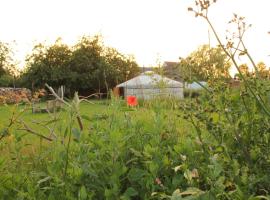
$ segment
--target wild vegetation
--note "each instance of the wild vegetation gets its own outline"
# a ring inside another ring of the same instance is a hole
[[[224,45],[207,15],[210,7],[217,0],[196,0],[194,6],[188,9],[197,16],[204,19],[213,31],[219,44],[217,50],[228,59],[238,71],[240,86],[234,87],[228,83],[229,78],[227,73],[218,73],[213,76],[206,71],[205,78],[208,82],[208,86],[199,96],[178,101],[174,99],[157,98],[150,101],[139,102],[139,107],[129,107],[122,99],[112,97],[107,101],[88,101],[79,97],[77,92],[71,100],[60,98],[50,86],[46,89],[65,105],[60,112],[45,114],[31,114],[30,105],[6,105],[1,107],[0,142],[0,199],[78,199],[82,200],[91,199],[126,200],[130,199],[207,200],[247,200],[270,199],[270,115],[269,96],[270,86],[266,69],[255,64],[244,43],[243,36],[249,26],[245,22],[243,17],[235,15],[230,22],[236,25],[237,32]],[[238,64],[237,56],[247,56],[250,60],[255,73],[244,71],[245,66]],[[191,67],[200,66],[195,61]],[[222,65],[218,68],[223,72]],[[215,64],[210,69],[215,69]]]

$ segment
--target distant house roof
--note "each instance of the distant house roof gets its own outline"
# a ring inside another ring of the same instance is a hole
[[[164,77],[154,73],[155,72],[149,71],[147,71],[134,78],[127,81],[116,86],[117,87],[137,88],[149,88],[158,87],[160,83],[161,84],[165,84],[167,88],[168,87],[183,87],[183,84],[180,82]]]

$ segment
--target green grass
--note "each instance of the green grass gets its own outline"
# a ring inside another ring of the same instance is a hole
[[[158,108],[154,109],[149,107],[149,101],[145,104],[141,103],[138,108],[128,108],[124,101],[117,102],[103,101],[93,101],[89,102],[82,102],[80,105],[80,112],[82,119],[84,129],[82,133],[87,134],[91,133],[93,128],[103,130],[103,128],[108,126],[108,123],[112,123],[113,126],[122,126],[130,121],[143,125],[147,129],[152,133],[153,122],[157,112],[162,112],[162,116],[165,116],[166,123],[178,123],[170,125],[172,127],[176,126],[180,136],[184,136],[190,129],[190,124],[181,118],[177,119],[182,113],[180,109],[172,110],[162,109]],[[8,125],[13,112],[19,113],[21,111],[25,110],[20,118],[28,127],[42,135],[52,138],[49,128],[54,131],[57,138],[61,139],[65,133],[65,129],[69,126],[69,119],[67,106],[55,115],[47,113],[32,113],[31,106],[27,105],[0,105],[0,132],[2,132]],[[16,149],[16,144],[19,140],[22,147],[21,153],[26,154],[34,154],[39,151],[40,146],[50,146],[50,142],[43,140],[39,137],[21,129],[25,127],[17,124],[10,129],[9,136],[2,139],[0,145],[0,153],[5,154],[8,158],[13,151],[12,149]],[[56,123],[51,123],[46,127],[36,123],[45,123],[54,119],[55,116],[59,119]],[[110,122],[107,120],[113,116],[115,117],[115,120]],[[79,128],[79,124],[75,121],[74,127]],[[42,106],[46,107],[44,102]],[[159,107],[164,105],[158,104]]]
[[[20,118],[27,126],[39,133],[45,136],[50,136],[50,131],[46,128],[39,125],[36,123],[44,123],[51,120],[55,117],[59,118],[59,120],[56,124],[52,124],[47,127],[54,128],[56,134],[63,134],[64,130],[62,132],[58,127],[67,127],[67,123],[68,113],[65,107],[61,111],[56,113],[56,115],[47,113],[32,113],[31,106],[29,105],[0,105],[0,132],[2,132],[8,125],[12,116],[13,112],[17,113],[24,111],[23,112]],[[10,152],[10,149],[14,148],[14,143],[9,139],[15,136],[17,139],[21,137],[23,144],[32,144],[25,148],[28,153],[29,149],[40,145],[40,138],[23,130],[19,130],[24,127],[18,125],[14,125],[10,130],[10,134],[12,137],[3,138],[1,142],[0,151],[1,153],[5,153]],[[108,112],[108,105],[103,101],[95,101],[91,103],[84,102],[80,106],[80,110],[81,114],[90,118],[97,114],[102,114]],[[88,126],[87,121],[83,120],[84,125]],[[43,104],[45,108],[45,103],[43,103]],[[45,140],[43,143],[47,143]]]
[[[18,112],[23,110],[25,109],[27,110],[23,113],[22,118],[27,124],[36,121],[44,121],[48,120],[53,117],[53,114],[45,113],[32,113],[31,106],[27,105],[18,105],[20,106],[12,105],[0,105],[0,128],[2,128],[6,127],[9,123],[13,112]],[[90,116],[98,113],[102,113],[106,111],[108,107],[106,104],[106,102],[102,101],[100,102],[96,101],[92,103],[82,103],[80,107],[80,111],[82,115],[86,115]],[[57,115],[61,115],[61,118],[66,118],[67,113],[65,109],[63,109],[63,110],[55,114]],[[44,102],[44,106],[45,108],[45,104]]]
[[[32,113],[31,106],[29,105],[0,105],[0,130],[3,130],[9,123],[13,112],[19,112],[25,110],[20,118],[22,120],[33,130],[38,130],[40,134],[49,135],[49,130],[35,123],[40,122],[46,123],[44,122],[52,120],[56,117],[60,119],[56,124],[59,129],[59,125],[63,127],[67,127],[68,112],[66,106],[59,112],[55,115],[51,113]],[[117,115],[121,115],[124,113],[128,113],[131,118],[139,120],[143,122],[147,122],[151,116],[151,113],[154,112],[153,109],[148,108],[142,104],[137,109],[131,109],[126,106],[124,102],[120,102],[120,107],[116,108],[119,110],[115,110],[112,104],[108,101],[92,101],[90,102],[82,102],[80,105],[80,114],[85,117],[89,119],[97,119],[103,116],[110,115],[113,111]],[[25,134],[27,131],[20,131],[21,127],[16,126],[12,130],[14,134],[15,130],[17,134],[21,134],[25,136],[27,140],[33,142],[33,138],[38,138],[30,134]],[[87,120],[83,119],[83,124],[85,128],[84,132],[89,131],[89,127],[92,124]],[[189,126],[180,120],[178,126],[183,132]],[[182,114],[179,110],[175,110],[174,113]],[[168,116],[171,115],[172,110],[168,111]],[[44,102],[41,106],[46,107]],[[57,129],[56,132],[60,132]]]

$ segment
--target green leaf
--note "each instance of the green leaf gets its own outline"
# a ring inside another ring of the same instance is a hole
[[[138,191],[136,191],[133,187],[130,187],[125,191],[124,195],[128,197],[133,197],[138,195]]]
[[[197,188],[190,187],[192,188],[189,188],[185,191],[184,192],[180,192],[180,190],[178,189],[174,191],[171,197],[171,200],[193,200],[198,199],[198,197],[202,195],[203,193],[204,195],[204,192]]]
[[[131,181],[135,181],[135,182],[139,180],[144,177],[145,173],[145,171],[141,169],[136,168],[133,168],[129,171],[128,176],[129,180]]]
[[[188,181],[189,182],[193,181],[192,180],[192,172],[188,169],[184,172],[184,176]]]
[[[182,169],[183,165],[179,165],[173,168],[175,172],[176,172]]]
[[[142,156],[141,152],[138,151],[133,148],[130,148],[130,151],[137,157],[142,157]]]
[[[179,193],[182,195],[200,195],[204,193],[203,191],[197,188],[192,187],[188,188],[186,191]]]
[[[64,137],[65,139],[68,133],[68,128],[66,128],[64,133]]]
[[[174,191],[171,197],[171,200],[182,200],[183,198],[182,197],[179,189],[178,189]]]
[[[78,142],[80,139],[81,133],[79,129],[75,128],[72,129],[72,135],[73,133],[74,140]]]
[[[49,176],[47,177],[46,177],[42,179],[41,179],[37,182],[39,186],[42,182],[43,183],[51,179],[51,177]]]
[[[87,198],[87,192],[85,186],[83,186],[80,188],[79,195],[79,200],[86,200]]]
[[[263,195],[259,196],[251,197],[247,200],[270,200],[270,197],[262,196]]]

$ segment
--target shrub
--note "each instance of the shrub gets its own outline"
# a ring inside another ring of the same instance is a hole
[[[0,87],[12,87],[13,86],[14,78],[11,76],[7,74],[0,76]]]

